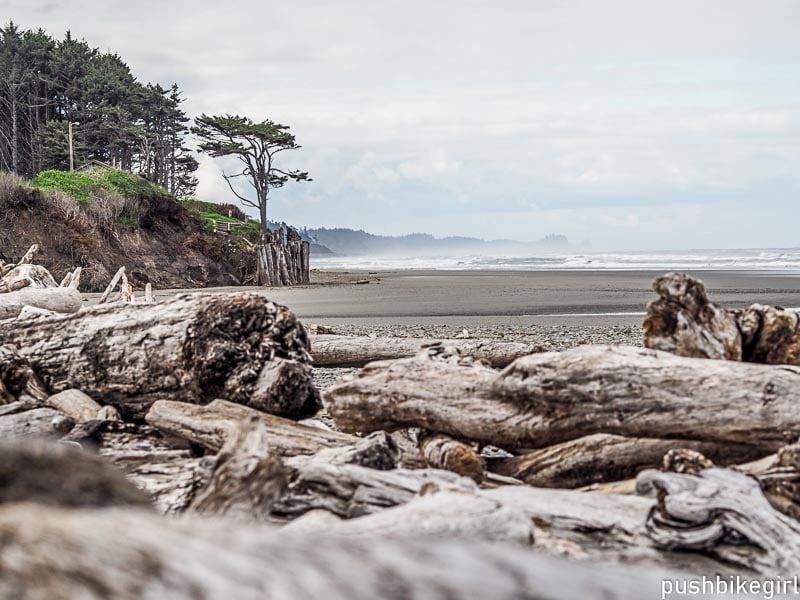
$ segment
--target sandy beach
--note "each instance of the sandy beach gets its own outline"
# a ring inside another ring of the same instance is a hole
[[[311,285],[286,288],[220,288],[200,290],[156,290],[157,299],[188,291],[255,291],[289,307],[307,324],[324,324],[343,334],[446,338],[459,336],[498,338],[534,343],[548,349],[560,350],[586,343],[642,345],[641,325],[648,301],[655,297],[650,285],[661,271],[465,271],[409,270],[378,272],[313,272]],[[711,299],[727,307],[743,307],[755,303],[800,307],[800,274],[745,271],[699,271],[692,274],[704,281]],[[320,384],[327,385],[343,373],[320,373]],[[95,302],[98,294],[88,294],[87,302]]]

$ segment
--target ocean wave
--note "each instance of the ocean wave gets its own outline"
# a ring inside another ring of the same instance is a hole
[[[426,256],[405,257],[355,256],[312,257],[311,264],[313,268],[332,270],[350,269],[355,270],[519,270],[523,271],[570,270],[583,271],[604,270],[692,270],[748,270],[778,272],[800,272],[800,248],[786,249],[748,249],[648,252],[565,253],[531,256]]]

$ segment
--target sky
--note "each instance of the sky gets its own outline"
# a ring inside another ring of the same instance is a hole
[[[272,1],[142,0],[65,1],[3,0],[1,14],[24,27],[43,27],[55,36],[69,29],[95,46],[119,52],[140,80],[182,86],[189,115],[232,113],[289,124],[303,149],[283,155],[282,167],[309,170],[313,182],[291,184],[275,192],[269,206],[270,218],[308,227],[348,227],[391,235],[415,232],[533,240],[548,234],[565,234],[572,243],[599,250],[764,247],[800,246],[800,230],[795,219],[800,198],[800,3],[796,0],[319,0]],[[221,176],[225,160],[202,158],[198,197],[221,202],[235,200]]]

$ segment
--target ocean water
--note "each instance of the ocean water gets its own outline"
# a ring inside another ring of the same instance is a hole
[[[343,256],[311,257],[311,267],[326,270],[391,270],[414,269],[464,270],[510,270],[533,271],[562,270],[586,271],[605,270],[655,270],[659,271],[676,270],[698,271],[707,270],[735,270],[780,272],[800,274],[800,248],[776,248],[772,249],[746,249],[616,252],[575,252],[545,253],[528,256],[487,256],[483,255],[391,257],[369,256]]]

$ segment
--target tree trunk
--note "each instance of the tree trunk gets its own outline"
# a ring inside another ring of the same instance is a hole
[[[795,409],[800,399],[800,370],[795,368],[684,358],[661,352],[626,347],[582,346],[559,353],[544,353],[521,358],[500,373],[454,356],[437,357],[432,348],[416,358],[370,364],[351,380],[337,384],[325,391],[324,403],[339,427],[346,431],[390,430],[407,427],[418,427],[505,448],[540,448],[600,432],[635,437],[739,443],[774,450],[783,445],[785,434],[800,435],[800,416]]]
[[[271,360],[278,358],[309,362],[308,343],[305,331],[289,310],[255,294],[184,295],[158,304],[134,304],[95,306],[70,316],[46,318],[5,325],[0,331],[0,343],[11,343],[18,347],[20,355],[36,363],[37,373],[53,393],[72,388],[80,389],[102,404],[111,404],[130,417],[143,417],[150,405],[161,398],[204,404],[220,396],[245,404],[253,402],[260,408],[279,405],[283,414],[298,418],[312,415],[318,409],[318,397],[308,378],[290,377],[282,389],[264,389],[260,384],[260,374],[265,367],[272,373]],[[270,393],[281,395],[272,402]]]

